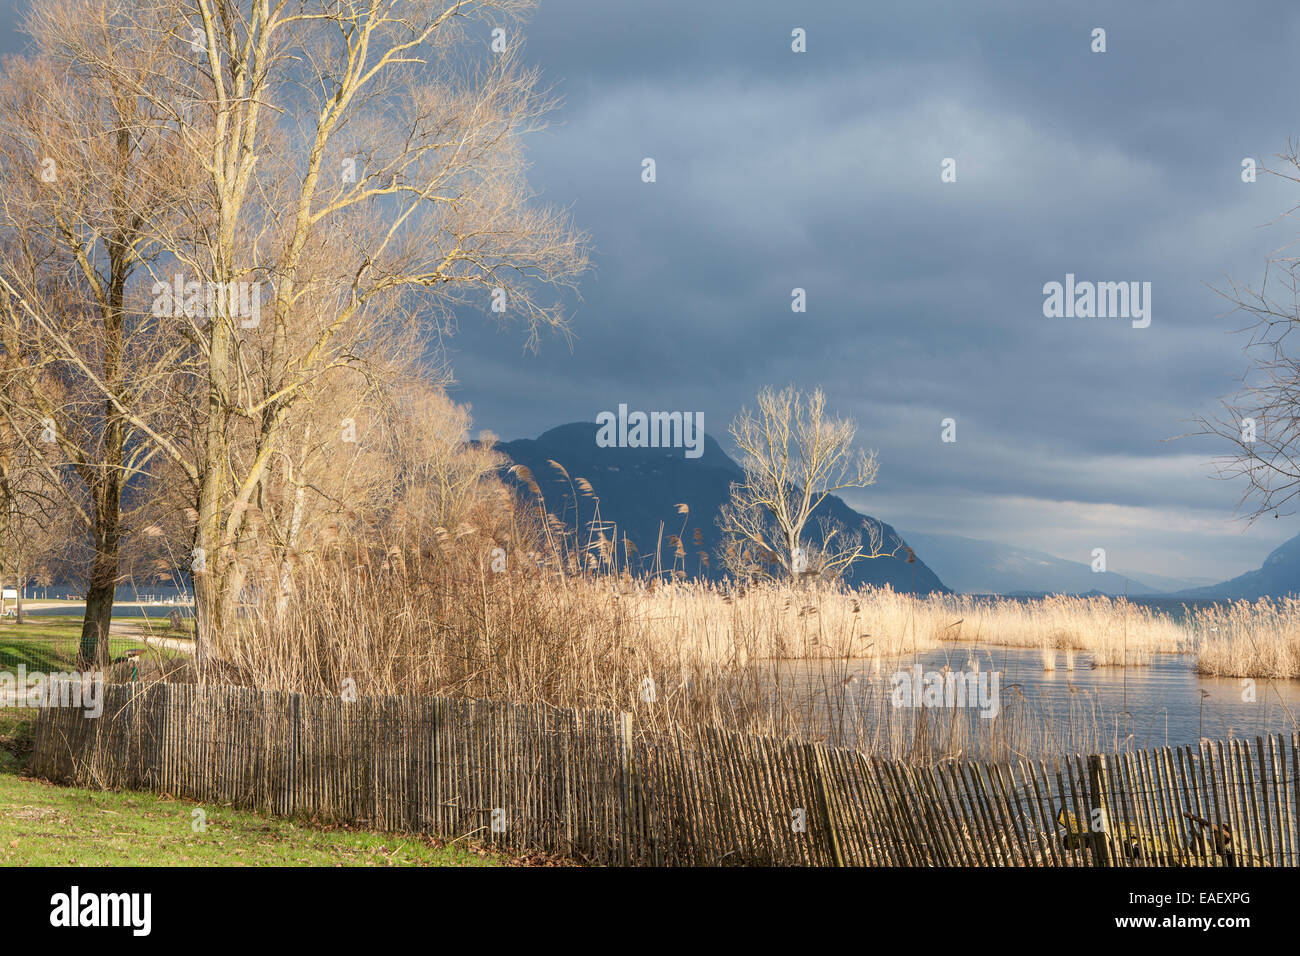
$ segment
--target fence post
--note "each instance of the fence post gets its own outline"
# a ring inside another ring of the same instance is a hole
[[[633,806],[632,769],[631,763],[632,747],[632,716],[630,712],[622,711],[619,716],[620,738],[620,758],[621,768],[619,788],[621,819],[621,863],[625,866],[630,865],[631,857],[630,843],[632,831],[631,818],[635,810]]]
[[[820,807],[828,836],[835,866],[844,868],[845,864],[838,833],[833,820],[830,802],[826,788],[823,770],[824,762],[824,754],[821,744],[811,743],[814,758],[812,767],[817,785]]]
[[[286,777],[286,792],[284,800],[285,816],[291,816],[295,813],[298,804],[297,795],[302,782],[300,778],[300,758],[302,746],[300,726],[301,694],[291,693],[289,697],[290,707],[289,719],[290,723],[289,731],[288,750],[289,765]]]
[[[1104,755],[1091,755],[1088,760],[1090,780],[1090,819],[1085,823],[1091,835],[1091,842],[1098,865],[1106,867],[1114,866],[1111,843],[1111,827],[1112,823],[1108,805],[1107,790],[1108,776],[1106,772]],[[1092,817],[1101,810],[1101,833],[1095,832]]]

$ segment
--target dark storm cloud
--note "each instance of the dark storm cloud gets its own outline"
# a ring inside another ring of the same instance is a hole
[[[908,527],[1002,539],[1074,556],[1100,539],[1121,541],[1127,567],[1212,576],[1246,568],[1292,529],[1273,522],[1245,533],[1231,519],[1237,490],[1207,478],[1216,447],[1196,438],[1167,442],[1230,391],[1245,365],[1212,286],[1226,274],[1255,282],[1267,255],[1287,240],[1285,228],[1263,228],[1294,200],[1278,181],[1240,182],[1242,157],[1268,158],[1297,133],[1284,82],[1298,17],[1283,5],[1258,6],[1247,16],[1224,5],[1102,5],[1083,15],[1009,4],[870,5],[825,3],[793,13],[774,3],[658,4],[653,9],[549,2],[529,27],[529,53],[567,99],[554,127],[534,142],[534,180],[549,201],[565,203],[596,239],[598,272],[584,284],[573,354],[550,343],[539,357],[519,356],[467,318],[456,359],[461,397],[473,402],[480,422],[513,438],[626,401],[636,407],[699,408],[715,436],[763,384],[823,385],[834,407],[860,419],[864,439],[882,454],[881,482],[854,503]],[[1042,317],[1042,285],[1071,272],[1080,279],[1152,282],[1153,322],[1146,330],[1116,319],[1052,320]],[[939,444],[939,421],[958,419],[958,444]],[[808,30],[808,54],[789,53],[789,30]],[[940,184],[939,162],[957,158],[958,183]],[[639,182],[641,157],[656,158],[658,183]],[[793,287],[807,289],[809,313],[789,312]],[[1090,30],[1107,29],[1108,53],[1089,52]]]
[[[1217,446],[1195,438],[1168,442],[1230,390],[1246,366],[1222,301],[1209,287],[1225,276],[1257,282],[1266,256],[1291,239],[1286,225],[1266,225],[1297,202],[1295,190],[1265,175],[1252,186],[1239,181],[1242,157],[1266,159],[1300,133],[1288,81],[1300,14],[1291,4],[1161,3],[1062,4],[662,1],[651,4],[546,0],[525,29],[527,54],[565,103],[530,144],[531,180],[544,201],[565,206],[595,239],[595,267],[573,309],[575,346],[549,339],[538,356],[523,353],[522,338],[467,312],[452,347],[458,398],[473,404],[477,425],[511,439],[617,407],[703,410],[707,430],[725,443],[726,423],[766,384],[822,385],[833,409],[859,419],[863,442],[881,452],[880,482],[850,501],[900,527],[997,539],[1084,560],[1094,545],[1117,549],[1116,568],[1224,578],[1254,565],[1296,526],[1272,520],[1245,532],[1232,518],[1239,490],[1207,478]],[[1146,330],[1117,319],[1044,319],[1042,286],[1070,272],[1081,280],[1151,282],[1154,318]],[[939,443],[940,419],[958,421],[958,443]],[[793,27],[807,29],[808,53],[789,51]],[[1107,53],[1089,52],[1092,28],[1107,29]],[[794,287],[807,289],[808,313],[789,311]],[[939,182],[944,157],[957,159],[957,183]],[[641,159],[656,159],[658,182],[641,183]]]

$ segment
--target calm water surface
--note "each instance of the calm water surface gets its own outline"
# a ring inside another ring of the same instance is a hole
[[[1195,745],[1199,738],[1251,737],[1300,731],[1300,681],[1255,679],[1252,700],[1242,679],[1198,676],[1192,655],[1157,654],[1148,665],[1093,668],[1091,654],[1074,652],[1074,670],[1067,670],[1065,653],[1056,653],[1056,670],[1046,671],[1041,650],[982,646],[963,642],[877,664],[868,660],[827,662],[805,661],[783,663],[782,679],[808,701],[827,697],[842,702],[821,710],[831,741],[848,743],[845,725],[860,733],[860,723],[875,724],[895,716],[897,709],[880,706],[889,698],[891,674],[919,662],[924,671],[940,671],[946,666],[955,671],[979,670],[999,673],[1002,718],[1010,715],[1017,700],[1026,702],[1030,710],[1021,709],[1019,719],[1034,719],[1061,740],[1065,738],[1071,722],[1092,724],[1104,750]],[[988,725],[996,721],[974,719],[971,725]]]

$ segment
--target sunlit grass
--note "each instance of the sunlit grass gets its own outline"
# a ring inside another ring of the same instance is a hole
[[[29,672],[56,672],[69,670],[75,666],[80,642],[82,619],[78,617],[27,615],[22,625],[11,620],[0,623],[0,670],[13,670],[21,665]],[[169,626],[167,620],[114,617],[114,624],[126,623],[134,633],[111,635],[109,641],[110,659],[120,658],[129,651],[146,651],[150,656],[175,657],[179,652],[173,649],[147,646],[145,639],[146,635],[167,636]]]
[[[263,816],[220,806],[133,792],[114,793],[59,786],[17,776],[31,712],[0,709],[0,865],[37,866],[496,866],[503,858],[475,847],[449,846],[440,841],[342,828],[317,828],[298,821]]]

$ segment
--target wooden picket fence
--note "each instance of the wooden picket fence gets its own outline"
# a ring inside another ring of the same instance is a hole
[[[33,771],[51,780],[85,786],[150,790],[205,803],[452,838],[467,837],[503,848],[537,850],[606,865],[967,865],[971,866],[1296,865],[1300,862],[1300,736],[1278,736],[1154,750],[991,765],[969,760],[917,766],[823,745],[707,729],[653,733],[636,730],[628,713],[430,697],[321,698],[227,686],[117,684],[105,686],[103,716],[90,719],[76,708],[46,708],[35,721]]]

